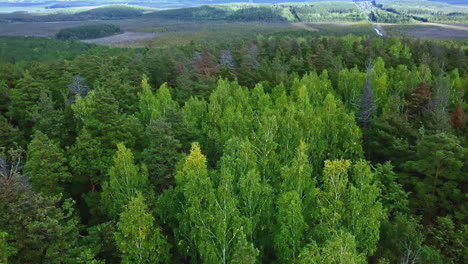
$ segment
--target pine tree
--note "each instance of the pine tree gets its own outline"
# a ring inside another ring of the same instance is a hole
[[[23,77],[17,83],[14,89],[11,89],[9,93],[10,99],[11,101],[8,110],[8,117],[16,122],[21,129],[26,129],[27,132],[33,125],[30,115],[30,113],[34,112],[37,108],[36,104],[40,97],[40,93],[45,90],[43,84],[37,81],[33,78],[29,72],[25,72]]]
[[[156,187],[157,191],[161,191],[175,184],[175,181],[172,173],[176,164],[181,157],[178,151],[180,150],[181,146],[180,142],[174,137],[174,133],[171,124],[161,119],[150,121],[149,125],[147,128],[146,135],[148,144],[142,153],[143,160],[148,169],[150,177],[150,182]]]
[[[136,137],[134,134],[139,133],[138,128],[132,126],[132,122],[131,118],[127,118],[119,112],[119,106],[113,95],[107,90],[101,87],[90,92],[86,98],[79,97],[76,102],[72,107],[76,118],[79,122],[80,127],[84,127],[93,138],[99,139],[105,155],[111,156],[115,149],[115,145],[122,142],[130,146],[135,144]]]
[[[8,245],[7,241],[8,234],[4,232],[0,232],[0,263],[3,264],[8,264],[8,257],[14,254],[15,254],[15,249]]]
[[[40,131],[45,134],[50,138],[55,140],[59,140],[65,138],[66,134],[64,127],[64,114],[63,110],[56,109],[52,100],[50,93],[42,92],[41,93],[39,100],[37,109],[31,114],[32,120],[35,122],[34,129]]]
[[[64,192],[68,184],[71,180],[71,176],[66,165],[66,159],[62,150],[42,132],[36,131],[33,138],[28,147],[27,156],[27,161],[24,170],[26,175],[30,177],[31,183],[34,190],[50,196],[57,195]]]
[[[4,148],[9,149],[14,147],[15,143],[22,145],[23,141],[22,136],[21,138],[21,133],[18,128],[14,127],[5,117],[0,114],[0,148]]]
[[[5,81],[1,80],[0,81],[0,114],[3,114],[7,112],[8,108],[8,104],[10,103],[9,94],[9,88]]]
[[[426,135],[417,143],[415,155],[412,160],[406,162],[403,166],[407,172],[420,174],[422,178],[408,177],[407,184],[414,187],[414,200],[412,201],[417,207],[426,217],[430,217],[434,215],[445,215],[458,210],[457,208],[463,204],[463,197],[462,193],[463,185],[463,170],[467,155],[467,148],[463,147],[458,138],[452,135],[444,133],[438,133],[431,135]]]
[[[7,164],[7,167],[11,168],[10,178],[0,177],[0,209],[2,213],[0,216],[0,225],[5,232],[8,233],[8,246],[11,247],[9,261],[12,263],[50,263],[54,264],[65,263],[74,263],[80,252],[85,249],[79,244],[79,219],[76,218],[73,209],[74,204],[72,200],[68,199],[60,201],[60,197],[45,197],[40,194],[33,192],[28,185],[22,179],[23,177],[19,171],[13,172],[18,166],[19,160],[14,159],[12,164]]]

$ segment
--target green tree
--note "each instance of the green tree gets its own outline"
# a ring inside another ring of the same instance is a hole
[[[15,249],[9,246],[6,240],[7,240],[8,234],[4,232],[0,232],[0,264],[7,264],[8,262],[8,257],[15,254]]]
[[[149,211],[144,198],[141,194],[139,194],[132,198],[125,210],[120,214],[120,218],[117,224],[118,230],[115,234],[115,238],[117,245],[122,257],[122,263],[152,264],[155,263],[168,263],[170,259],[169,251],[170,247],[165,238],[158,227],[155,227],[154,218]]]
[[[359,253],[366,255],[371,255],[375,252],[379,236],[380,224],[384,217],[384,213],[382,205],[379,199],[381,195],[380,190],[376,181],[375,176],[367,162],[363,161],[359,161],[354,164],[351,173],[352,184],[349,188],[349,194],[347,198],[347,205],[346,212],[343,216],[344,224],[350,232],[355,237],[356,247]]]
[[[356,111],[359,103],[359,98],[362,93],[364,86],[366,78],[366,73],[360,72],[357,67],[352,68],[354,69],[349,70],[346,68],[340,71],[338,77],[338,85],[337,90],[341,96],[345,105],[347,109]]]
[[[269,240],[268,229],[272,223],[273,201],[273,189],[269,184],[262,180],[261,176],[258,170],[257,162],[257,158],[254,150],[254,146],[246,139],[242,140],[238,138],[232,138],[226,145],[225,151],[219,163],[220,171],[229,173],[233,175],[234,192],[239,200],[237,205],[242,216],[245,217],[245,231],[250,242],[255,242],[258,248]]]
[[[332,233],[339,229],[348,231],[354,238],[356,250],[361,254],[368,255],[372,254],[375,250],[379,238],[380,222],[384,216],[383,208],[379,200],[380,195],[380,191],[368,164],[363,161],[358,162],[354,164],[347,160],[325,161],[323,189],[318,194],[318,198],[320,210],[318,217],[320,223],[315,232],[317,240],[321,241],[328,238]]]
[[[20,130],[12,125],[4,116],[0,114],[0,148],[4,148],[9,149],[13,147],[14,147],[15,143],[22,145],[23,141]]]
[[[430,230],[430,237],[432,238],[435,245],[441,252],[445,258],[445,263],[463,263],[467,252],[466,244],[468,239],[468,225],[462,222],[457,224],[450,215],[445,217],[438,217],[436,221],[436,226]]]
[[[278,212],[276,217],[277,219],[277,230],[274,238],[276,253],[282,263],[293,263],[298,256],[300,251],[304,245],[305,239],[305,232],[308,228],[302,215],[303,207],[301,198],[296,191],[289,191],[291,192],[286,192],[280,195],[277,205]]]
[[[147,140],[147,147],[142,151],[143,160],[148,169],[150,177],[150,181],[156,188],[158,192],[163,190],[170,186],[174,186],[175,182],[172,174],[175,166],[181,157],[179,152],[181,145],[179,141],[175,137],[171,124],[162,119],[151,120],[147,128],[146,134]]]
[[[63,200],[58,197],[45,197],[32,191],[24,180],[24,176],[18,171],[17,162],[21,160],[12,157],[10,161],[5,163],[4,157],[2,157],[2,163],[6,165],[6,170],[1,170],[0,175],[0,209],[2,213],[0,216],[0,225],[3,231],[8,233],[8,245],[16,250],[13,253],[9,258],[10,263],[76,263],[76,259],[79,254],[84,249],[80,244],[79,237],[79,221],[74,213],[73,208],[74,204],[72,200],[68,199]]]
[[[315,109],[312,114],[316,117],[310,128],[311,136],[309,144],[314,147],[311,153],[311,158],[314,168],[322,168],[324,160],[328,160],[344,158],[348,159],[361,158],[363,154],[361,142],[362,134],[355,121],[354,114],[347,113],[341,101],[336,99],[332,94],[328,94],[321,105]]]
[[[376,104],[381,107],[385,105],[388,97],[388,76],[387,71],[385,67],[385,61],[380,57],[379,57],[374,61],[373,65],[372,78],[372,86],[375,96]]]
[[[169,111],[178,109],[177,103],[173,100],[167,84],[165,82],[156,92],[156,94],[153,94],[151,87],[148,83],[148,81],[145,76],[142,81],[142,90],[139,96],[139,110],[140,120],[145,124],[149,124],[150,120],[155,120],[166,117]]]
[[[9,103],[10,103],[9,94],[9,88],[5,81],[1,80],[0,81],[0,114],[3,114],[7,112]]]
[[[63,110],[56,109],[53,102],[50,94],[45,92],[41,92],[37,107],[34,112],[31,113],[32,120],[35,122],[34,129],[40,131],[45,134],[50,138],[54,140],[59,140],[65,138],[64,119],[65,118]]]
[[[420,177],[411,177],[412,174],[405,180],[413,189],[415,194],[412,200],[413,205],[421,210],[425,216],[442,215],[460,210],[464,203],[463,186],[464,185],[463,172],[466,165],[467,153],[467,149],[461,145],[460,141],[455,136],[443,133],[426,135],[418,142],[414,159],[405,163],[404,167],[409,173],[419,173]]]
[[[314,242],[306,246],[300,254],[298,263],[303,264],[339,264],[343,263],[356,264],[362,264],[367,263],[365,257],[357,252],[356,247],[356,242],[351,234],[343,231],[332,234],[323,246],[319,246]]]
[[[143,193],[147,197],[152,198],[152,193],[149,186],[148,173],[146,167],[144,166],[140,168],[134,164],[134,160],[132,152],[122,144],[118,144],[116,154],[113,159],[114,165],[109,170],[109,180],[104,183],[101,196],[102,208],[105,213],[112,219],[116,219],[120,213],[124,210],[124,206],[128,204],[131,199],[136,196],[139,192]]]
[[[252,244],[247,242],[243,226],[244,221],[236,207],[237,201],[234,195],[232,185],[232,175],[227,172],[222,172],[219,176],[219,185],[215,187],[209,175],[206,164],[206,159],[202,154],[198,144],[192,144],[192,149],[183,166],[176,176],[177,184],[184,197],[185,205],[183,211],[179,219],[181,225],[179,231],[189,240],[181,241],[181,243],[189,243],[193,257],[201,258],[201,261],[207,263],[242,263],[243,260],[248,260],[250,264],[255,262],[258,251],[254,248]]]
[[[24,171],[30,178],[33,189],[47,196],[53,196],[64,192],[68,184],[71,180],[71,176],[66,165],[66,158],[63,151],[52,141],[46,135],[39,131],[36,131],[33,138],[28,147],[27,156],[27,161],[24,168]]]
[[[72,105],[75,117],[79,122],[80,128],[85,128],[93,138],[97,138],[101,142],[101,146],[106,156],[111,157],[115,149],[115,145],[122,142],[129,146],[133,146],[137,137],[135,136],[140,132],[138,127],[134,127],[132,118],[122,115],[119,111],[119,106],[113,95],[107,90],[101,87],[99,87],[88,94],[86,98],[78,97],[76,103]]]
[[[23,77],[18,81],[14,89],[10,89],[9,95],[11,100],[10,104],[8,108],[8,117],[16,122],[20,128],[29,131],[33,124],[30,115],[33,112],[37,109],[37,103],[40,97],[41,92],[45,90],[45,86],[34,78],[33,78],[29,72],[25,72]]]

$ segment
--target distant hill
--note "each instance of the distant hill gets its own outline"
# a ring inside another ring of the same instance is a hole
[[[450,3],[448,4],[458,5],[462,4],[464,5],[468,5],[468,1],[466,0],[428,0],[430,1],[439,2]]]
[[[274,4],[288,2],[311,2],[308,0],[291,0],[287,1],[283,0],[89,0],[69,1],[59,0],[55,1],[37,0],[0,0],[0,6],[15,6],[19,7],[34,4],[46,4],[48,9],[64,8],[68,8],[86,6],[94,6],[112,4],[127,4],[158,8],[171,8],[190,7],[211,4],[245,3],[270,3]]]

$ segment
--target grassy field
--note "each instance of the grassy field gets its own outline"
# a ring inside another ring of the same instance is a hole
[[[125,46],[142,46],[147,45],[158,46],[184,45],[193,42],[201,43],[206,42],[214,42],[228,38],[232,38],[241,41],[254,38],[260,35],[267,36],[277,34],[308,35],[329,35],[364,34],[375,36],[376,34],[368,20],[368,15],[365,10],[358,8],[352,1],[341,0],[337,1],[270,5],[256,4],[236,4],[207,6],[159,11],[122,6],[101,7],[78,12],[60,12],[52,15],[36,14],[0,14],[0,36],[33,36],[52,37],[62,29],[79,26],[103,23],[116,25],[122,29],[124,34],[86,41],[102,45]],[[445,38],[461,39],[468,38],[465,24],[459,24],[459,28],[443,27],[443,25],[416,22],[403,15],[398,15],[376,7],[369,2],[372,10],[377,9],[381,16],[407,23],[409,25],[378,25],[390,35],[399,35],[412,36],[420,38]],[[398,4],[386,0],[375,3],[383,8],[394,8],[399,12],[411,15],[425,15],[411,10],[418,8],[422,10],[439,10],[439,17],[454,11],[454,6],[442,3],[421,1],[405,0],[408,5]],[[467,10],[463,8],[458,9],[461,14]]]
[[[411,0],[400,1],[386,0],[377,0],[378,3],[383,5],[385,9],[386,8],[390,8],[395,10],[403,14],[411,16],[415,16],[427,19],[430,22],[455,23],[468,24],[468,2],[465,2],[465,5],[455,4],[450,4],[446,3],[429,1]]]
[[[446,25],[433,23],[435,24],[427,23],[429,24],[420,24],[398,25],[382,25],[382,26],[386,33],[392,36],[406,36],[427,39],[453,39],[468,40],[468,27],[459,25],[455,26]]]

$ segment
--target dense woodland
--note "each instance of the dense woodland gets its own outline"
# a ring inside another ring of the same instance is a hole
[[[32,55],[10,56],[0,66],[0,263],[378,263],[463,263],[467,255],[467,133],[465,112],[468,77],[467,51],[449,42],[347,35],[343,37],[263,37],[240,43],[227,39],[225,44],[201,45],[194,42],[180,47],[135,49],[95,48],[91,45],[45,40],[40,53],[57,56],[36,56],[28,46],[17,46],[17,52]],[[60,43],[74,47],[69,54],[57,48]],[[13,38],[3,45],[16,45]]]
[[[92,24],[90,25],[84,25],[75,27],[67,28],[61,30],[56,34],[56,38],[63,40],[68,40],[73,39],[77,40],[92,39],[105,37],[115,35],[123,32],[121,28],[112,24]]]

